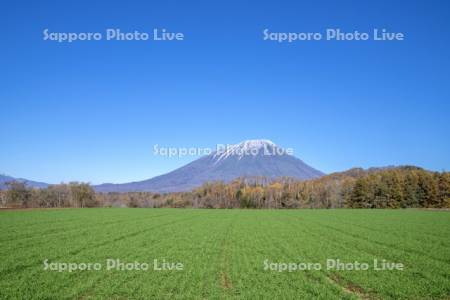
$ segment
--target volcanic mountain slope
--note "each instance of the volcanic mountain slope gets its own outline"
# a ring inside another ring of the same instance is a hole
[[[94,187],[97,192],[120,192],[139,191],[168,192],[187,191],[199,186],[206,182],[217,181],[228,182],[239,177],[251,177],[262,176],[270,178],[283,177],[292,177],[302,180],[313,179],[325,174],[309,166],[299,159],[289,154],[283,149],[279,147],[269,140],[248,140],[232,146],[228,147],[222,151],[217,151],[194,161],[180,168],[166,174],[142,181],[120,184],[103,184]]]

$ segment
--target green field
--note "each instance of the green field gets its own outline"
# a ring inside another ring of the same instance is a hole
[[[0,243],[1,247],[0,278],[0,299],[57,299],[66,298],[89,299],[150,299],[217,299],[228,298],[251,299],[308,299],[312,298],[333,299],[450,299],[450,213],[441,211],[397,210],[199,210],[177,209],[79,209],[0,211]],[[97,263],[102,265],[101,270],[67,271],[44,270],[45,259],[53,263]],[[319,263],[324,267],[320,270],[304,270],[290,271],[265,270],[265,263]],[[326,270],[326,259],[338,259],[342,262],[367,262],[370,266],[369,270]],[[124,262],[150,263],[150,270],[106,270],[106,259],[118,259]],[[402,263],[405,270],[373,270],[373,259]],[[183,270],[153,270],[154,260],[183,263]]]

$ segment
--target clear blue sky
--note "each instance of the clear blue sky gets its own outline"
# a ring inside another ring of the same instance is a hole
[[[294,148],[296,156],[324,172],[340,171],[356,166],[363,167],[412,164],[435,170],[450,170],[450,5],[448,1],[354,1],[252,1],[144,1],[113,2],[95,1],[10,1],[1,4],[0,19],[2,31],[0,54],[0,173],[53,183],[72,180],[88,181],[93,183],[141,180],[170,171],[196,158],[167,158],[153,155],[153,145],[205,147],[257,138],[270,139],[281,146]],[[346,31],[370,31],[376,27],[405,33],[407,40],[400,42],[343,42],[321,41],[278,44],[262,40],[262,29],[280,32],[318,31],[338,27]],[[55,32],[102,32],[107,28],[119,28],[123,31],[150,31],[159,28],[185,33],[183,42],[120,42],[102,41],[63,43],[44,41],[42,31],[46,28]]]

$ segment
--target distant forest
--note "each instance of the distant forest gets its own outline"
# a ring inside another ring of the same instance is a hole
[[[343,172],[330,174],[314,180],[300,181],[289,178],[282,178],[275,180],[264,178],[240,178],[229,183],[215,182],[206,184],[190,192],[170,193],[164,194],[145,192],[113,193],[95,193],[91,186],[85,183],[75,183],[52,185],[44,189],[31,189],[21,182],[10,182],[8,190],[0,191],[0,202],[3,207],[24,208],[91,207],[149,207],[156,208],[163,207],[186,208],[273,208],[277,209],[310,208],[450,208],[450,172],[432,172],[413,166],[382,168],[364,170],[357,168]]]

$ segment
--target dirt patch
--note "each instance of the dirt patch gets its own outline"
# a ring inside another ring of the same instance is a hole
[[[327,277],[331,282],[332,283],[340,287],[345,293],[354,295],[360,299],[367,300],[371,300],[378,299],[373,295],[368,294],[362,287],[341,277],[338,274],[334,273]]]
[[[230,279],[227,273],[226,272],[222,272],[221,275],[221,284],[222,288],[227,290],[232,288],[232,284]]]

